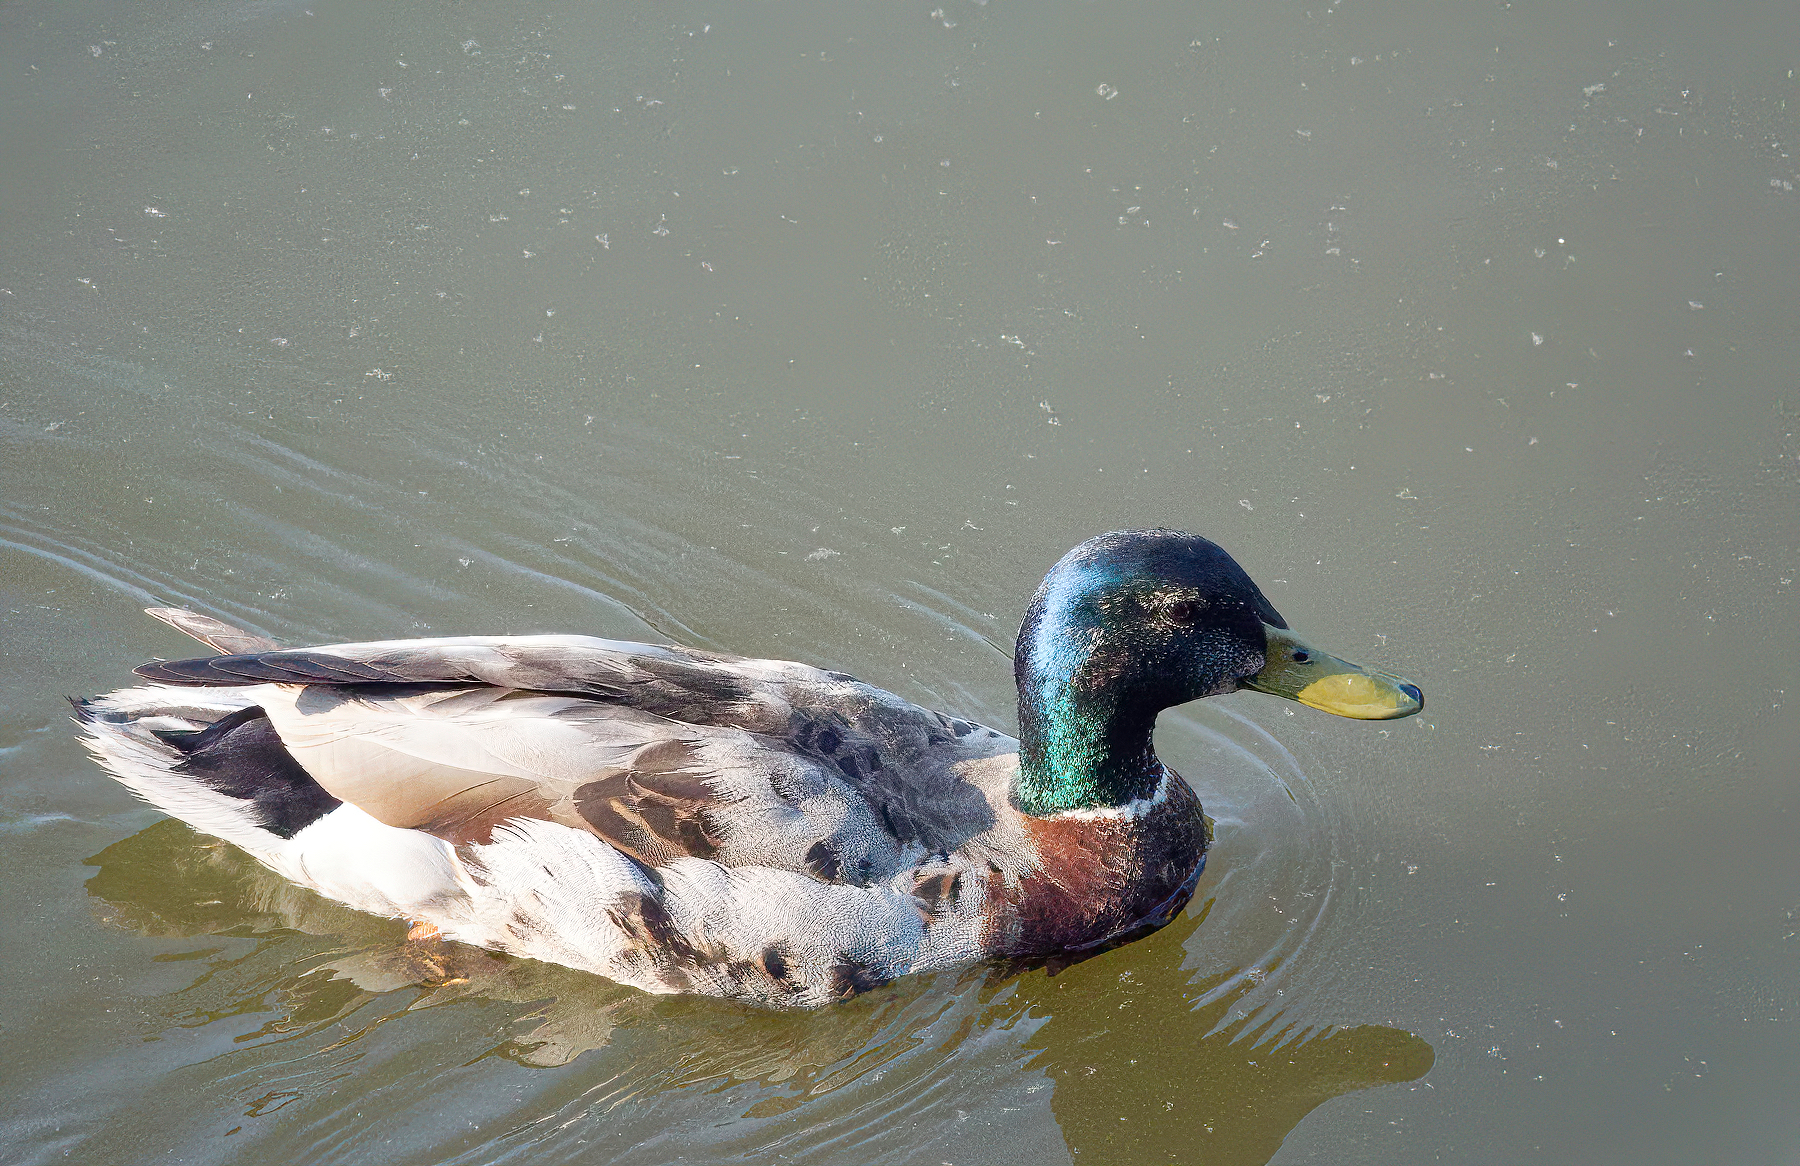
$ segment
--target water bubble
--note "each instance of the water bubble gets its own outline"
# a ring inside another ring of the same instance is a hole
[[[1098,96],[1105,100],[1109,100],[1115,99],[1119,92],[1117,88],[1107,83],[1102,83],[1097,86],[1095,91]]]

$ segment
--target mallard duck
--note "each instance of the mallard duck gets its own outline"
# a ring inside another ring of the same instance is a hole
[[[1163,925],[1188,901],[1204,864],[1208,833],[1196,793],[1155,754],[1152,728],[1161,709],[1247,687],[1355,719],[1406,717],[1423,707],[1417,686],[1322,653],[1300,640],[1231,555],[1202,537],[1164,529],[1103,534],[1073,549],[1051,569],[1030,603],[1016,645],[1020,737],[916,705],[843,674],[796,663],[570,635],[395,640],[289,649],[187,610],[148,611],[225,655],[145,664],[134,671],[151,683],[75,703],[89,749],[112,775],[156,808],[237,846],[290,880],[363,911],[414,921],[413,937],[455,940],[588,971],[652,992],[696,992],[786,1006],[820,1006],[906,975],[991,959],[1070,958]]]

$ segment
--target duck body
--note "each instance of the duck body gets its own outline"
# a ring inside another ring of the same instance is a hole
[[[287,878],[361,910],[424,923],[444,937],[589,971],[653,992],[700,992],[783,1006],[819,1006],[905,975],[988,960],[1067,956],[1161,925],[1185,904],[1204,865],[1207,827],[1193,789],[1156,757],[1149,741],[1157,707],[1232,689],[1265,671],[1273,609],[1222,550],[1178,532],[1126,532],[1083,543],[1044,581],[1021,633],[1018,665],[1023,739],[922,707],[845,675],[800,664],[577,636],[476,637],[385,641],[289,650],[191,612],[151,612],[226,654],[139,667],[148,684],[77,703],[88,746],[107,770],[139,796],[202,831],[232,842]],[[1202,622],[1159,570],[1142,571],[1143,545],[1222,557],[1250,592],[1209,597]],[[1208,641],[1193,676],[1171,680],[1166,640],[1196,634]],[[1123,641],[1094,624],[1133,626],[1172,604],[1175,617]]]

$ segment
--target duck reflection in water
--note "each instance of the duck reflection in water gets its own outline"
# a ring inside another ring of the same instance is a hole
[[[779,1140],[867,1122],[867,1109],[892,1093],[942,1080],[952,1058],[1011,1028],[1003,1071],[1049,1079],[1049,1106],[1069,1150],[1105,1163],[1265,1163],[1304,1116],[1334,1095],[1421,1078],[1434,1061],[1430,1045],[1411,1033],[1370,1024],[1301,1037],[1266,1012],[1232,1018],[1256,987],[1247,976],[1194,979],[1185,948],[1213,905],[1204,881],[1191,909],[1148,938],[1056,969],[983,967],[901,980],[828,1010],[783,1013],[709,998],[651,996],[567,969],[456,944],[408,941],[404,924],[362,914],[288,882],[237,850],[165,820],[100,852],[88,888],[111,921],[152,937],[183,941],[156,959],[195,964],[194,980],[162,997],[160,1010],[169,1029],[250,1024],[233,1039],[232,1095],[252,1113],[298,1079],[297,1066],[318,1062],[320,1090],[356,1089],[336,1058],[379,1024],[420,1024],[446,1006],[466,1006],[454,1019],[474,1038],[458,1047],[573,1078],[559,1093],[577,1096],[550,1112],[509,1114],[509,1120],[555,1124],[545,1137],[616,1124],[618,1102],[698,1089],[717,1096],[716,1135],[750,1155]]]

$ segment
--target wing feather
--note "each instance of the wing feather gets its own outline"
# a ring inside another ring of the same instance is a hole
[[[683,649],[578,636],[526,636],[518,637],[466,637],[365,642],[149,663],[135,669],[139,675],[167,684],[220,686],[265,683],[361,684],[484,684],[535,691],[616,695],[630,687],[665,680],[711,690],[714,697],[734,696],[740,686],[733,684],[728,664],[736,659]]]
[[[154,663],[137,670],[152,679],[175,685],[265,685],[264,705],[286,746],[327,791],[390,824],[412,826],[455,839],[484,838],[508,816],[543,818],[590,832],[652,868],[686,857],[775,866],[829,881],[868,886],[923,854],[951,852],[996,822],[995,792],[965,779],[964,765],[1016,751],[1016,741],[993,730],[928,710],[849,677],[800,664],[577,636],[524,636],[381,641]]]

